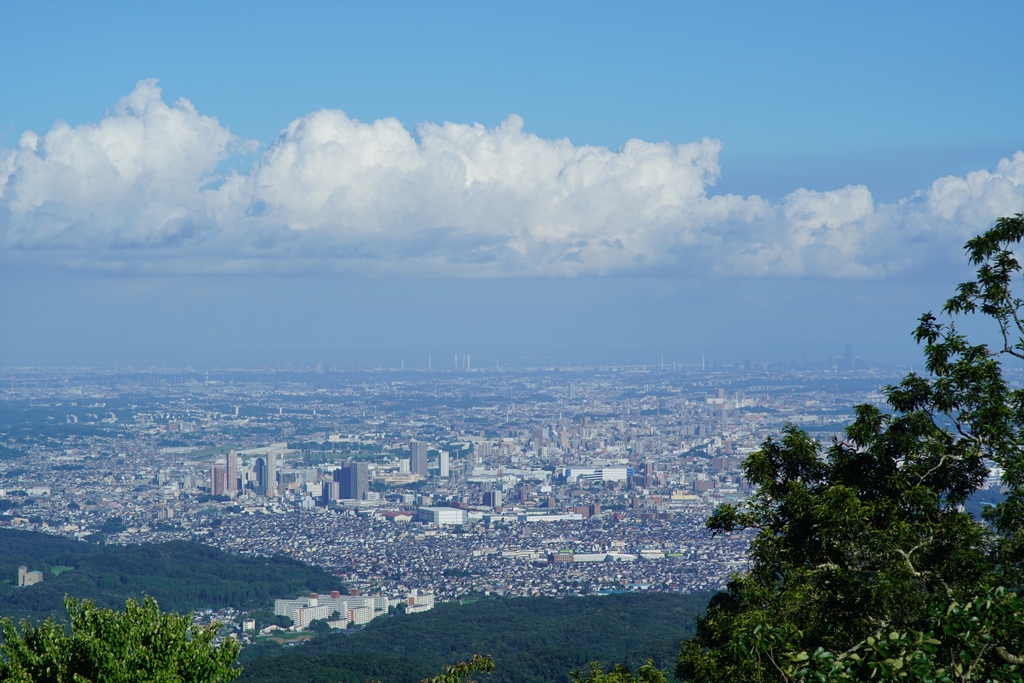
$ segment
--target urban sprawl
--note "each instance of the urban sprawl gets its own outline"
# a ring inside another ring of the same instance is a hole
[[[195,370],[145,369],[73,370],[9,369],[0,374],[4,409],[0,435],[0,525],[117,544],[190,539],[246,556],[284,554],[336,573],[348,592],[307,596],[281,595],[274,610],[300,627],[321,618],[338,627],[364,623],[400,603],[413,611],[469,595],[562,596],[637,590],[686,592],[717,589],[746,566],[749,533],[711,535],[703,524],[718,503],[741,501],[752,492],[741,471],[745,457],[791,422],[827,442],[851,422],[855,404],[884,402],[880,388],[899,379],[901,368],[864,368],[848,348],[841,359],[771,366],[752,364],[685,366],[663,362],[650,366],[477,370],[466,355],[443,369],[330,369]]]

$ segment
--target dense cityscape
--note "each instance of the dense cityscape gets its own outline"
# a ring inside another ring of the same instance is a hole
[[[465,355],[444,369],[334,369],[324,365],[298,370],[9,370],[4,373],[0,501],[2,525],[115,544],[190,539],[246,556],[284,554],[331,571],[356,591],[402,599],[416,591],[443,602],[471,594],[560,596],[642,590],[685,592],[716,589],[745,567],[749,534],[710,535],[703,523],[718,503],[742,501],[751,492],[740,471],[746,455],[791,422],[827,441],[841,434],[856,404],[883,401],[879,388],[898,379],[901,369],[864,368],[848,346],[840,359],[769,367],[749,363],[687,367],[663,362],[653,366],[476,370]]]

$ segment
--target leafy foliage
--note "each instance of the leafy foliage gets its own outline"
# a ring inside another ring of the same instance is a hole
[[[476,683],[476,681],[468,681],[469,677],[478,672],[492,672],[495,668],[494,662],[490,655],[481,656],[475,653],[469,661],[445,666],[442,674],[422,680],[421,683]]]
[[[855,422],[826,449],[800,429],[788,427],[780,441],[769,439],[745,461],[745,476],[760,488],[743,509],[722,505],[707,523],[716,534],[750,527],[759,531],[751,547],[752,569],[747,576],[733,578],[727,591],[714,597],[694,639],[682,646],[676,675],[690,681],[842,681],[875,680],[928,681],[1020,681],[1024,676],[1024,605],[1019,596],[1024,580],[1024,455],[1024,391],[1010,387],[1003,376],[1003,361],[1024,359],[1024,327],[1019,316],[1022,300],[1011,291],[1022,272],[1012,250],[1024,237],[1024,216],[1017,214],[967,243],[968,258],[978,269],[977,280],[962,284],[942,310],[948,316],[981,313],[995,319],[1002,337],[1001,349],[970,343],[954,325],[923,314],[914,335],[924,345],[928,376],[910,375],[886,392],[891,414],[870,405],[857,406]],[[984,525],[962,510],[962,505],[982,485],[988,472],[987,459],[1003,468],[1007,497],[984,511]]]
[[[64,600],[70,620],[70,634],[52,618],[35,627],[24,620],[20,634],[11,619],[2,619],[4,642],[0,647],[0,679],[14,683],[84,683],[88,681],[108,683],[219,683],[233,680],[240,673],[231,666],[239,651],[238,641],[227,639],[218,646],[212,644],[218,629],[216,624],[203,628],[192,628],[191,615],[161,614],[156,601],[147,596],[141,605],[132,600],[127,600],[124,612],[98,608],[88,601],[81,602],[69,597]]]
[[[585,677],[581,671],[577,670],[570,672],[570,683],[669,683],[665,672],[655,667],[652,660],[648,660],[639,667],[636,675],[632,674],[629,668],[616,663],[609,672],[605,672],[599,662],[590,662],[590,669]]]
[[[328,623],[326,619],[318,619],[312,621],[309,625],[308,630],[317,633],[328,633],[331,631],[331,627]]]
[[[182,612],[203,608],[235,607],[242,610],[271,607],[274,599],[313,591],[326,592],[343,588],[340,579],[325,571],[282,556],[270,558],[232,555],[202,544],[178,541],[130,546],[98,545],[38,533],[0,528],[0,577],[14,580],[19,564],[42,570],[46,576],[43,582],[24,589],[0,582],[0,614],[15,618],[44,619],[48,616],[63,617],[63,595],[68,594],[89,600],[101,607],[121,606],[129,596],[140,601],[144,595],[151,595],[169,610]],[[74,567],[54,577],[51,571],[53,566]]]

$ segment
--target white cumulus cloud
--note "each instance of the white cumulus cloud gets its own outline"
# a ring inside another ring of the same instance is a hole
[[[927,259],[959,251],[964,238],[988,226],[994,218],[1024,210],[1024,153],[1018,152],[992,169],[937,180],[928,188],[895,204],[876,204],[866,186],[852,186],[822,193],[799,188],[774,205],[758,197],[709,194],[719,174],[720,141],[709,139],[679,145],[631,140],[617,150],[542,138],[524,131],[521,118],[512,115],[492,130],[479,125],[421,123],[412,134],[395,118],[362,123],[337,110],[320,110],[291,122],[246,174],[217,175],[218,166],[232,154],[255,150],[255,143],[238,139],[214,118],[202,115],[184,98],[168,107],[155,81],[143,81],[99,123],[72,127],[60,122],[42,137],[28,131],[0,159],[0,245],[6,258],[47,258],[80,266],[192,271],[327,269],[366,272],[479,276],[569,276],[643,271],[758,276],[876,277],[925,264]]]
[[[30,131],[23,134],[16,149],[5,150],[0,165],[0,198],[4,206],[4,247],[152,247],[193,239],[199,231],[211,229],[209,205],[211,194],[202,190],[218,163],[234,151],[253,147],[254,143],[243,143],[211,117],[200,115],[185,98],[167,107],[155,80],[144,80],[115,106],[113,113],[97,123],[73,127],[60,121],[42,138]]]

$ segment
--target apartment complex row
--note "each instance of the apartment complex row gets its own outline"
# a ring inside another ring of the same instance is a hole
[[[369,596],[343,595],[338,591],[333,591],[328,597],[314,593],[294,599],[281,599],[275,600],[274,614],[290,618],[295,629],[307,628],[314,620],[327,620],[329,625],[335,628],[345,628],[349,624],[362,625],[387,612],[390,607],[405,603],[407,612],[421,612],[431,609],[434,605],[434,597],[432,593],[422,593],[414,589],[406,598],[391,598],[381,595]]]

